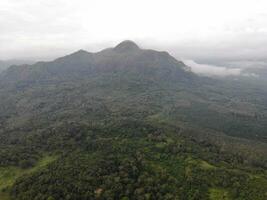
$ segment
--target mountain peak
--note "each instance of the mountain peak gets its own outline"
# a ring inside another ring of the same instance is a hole
[[[81,54],[88,54],[90,53],[85,50],[81,49],[77,51],[71,54],[74,54],[72,55]]]
[[[137,44],[132,41],[128,40],[126,40],[122,42],[117,45],[114,49],[115,51],[120,52],[125,52],[138,50],[140,49]]]
[[[73,53],[68,55],[67,57],[74,57],[72,56],[80,58],[81,57],[88,57],[86,56],[93,54],[85,50],[81,49]]]

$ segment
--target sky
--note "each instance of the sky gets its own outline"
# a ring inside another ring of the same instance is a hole
[[[95,52],[107,47],[113,46],[123,40],[129,39],[134,41],[142,47],[168,51],[177,58],[200,67],[211,67],[234,68],[233,74],[238,74],[238,69],[249,66],[258,67],[257,63],[261,63],[264,67],[267,62],[267,0],[261,0],[133,0],[26,0],[0,0],[0,60],[11,59],[24,59],[47,60],[81,49]],[[226,74],[231,73],[226,69]]]

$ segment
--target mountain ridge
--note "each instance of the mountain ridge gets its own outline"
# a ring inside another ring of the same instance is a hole
[[[12,200],[89,199],[123,199],[128,200],[145,199],[218,200],[217,196],[229,199],[265,200],[267,187],[267,94],[258,89],[231,82],[226,82],[198,76],[187,70],[185,65],[165,52],[140,49],[128,41],[118,45],[114,48],[108,48],[96,53],[80,50],[50,62],[39,62],[33,65],[13,66],[1,74],[0,83],[0,180],[0,198],[10,196]],[[37,167],[44,161],[41,168]]]
[[[98,72],[110,72],[116,70],[128,70],[133,69],[146,71],[149,68],[167,70],[171,73],[176,72],[174,73],[188,74],[190,73],[185,70],[186,66],[183,62],[177,60],[166,52],[162,52],[151,50],[140,49],[134,42],[126,40],[122,42],[115,47],[106,49],[96,53],[91,53],[84,50],[80,50],[63,57],[58,58],[53,61],[47,62],[39,62],[33,65],[15,66],[5,71],[2,75],[2,79],[9,79],[10,76],[15,81],[19,80],[21,81],[33,78],[37,75],[36,79],[42,78],[42,72],[46,78],[50,75],[52,77],[58,74],[63,73],[70,75],[72,73],[79,73],[82,75]],[[26,75],[19,76],[24,73]]]
[[[112,96],[117,93],[128,93],[136,90],[136,102],[143,101],[143,92],[150,96],[148,103],[157,102],[158,106],[170,115],[176,115],[175,112],[187,113],[185,119],[190,121],[195,118],[197,124],[217,130],[218,128],[208,121],[215,120],[214,124],[221,124],[219,130],[222,129],[232,136],[247,136],[261,139],[267,133],[263,132],[265,111],[264,111],[266,99],[264,91],[260,97],[256,100],[253,96],[247,94],[256,94],[257,90],[253,88],[244,88],[236,83],[225,83],[221,81],[205,77],[200,77],[187,70],[187,66],[182,62],[177,60],[166,52],[162,51],[149,50],[139,48],[136,44],[131,41],[124,41],[113,48],[108,48],[95,53],[91,53],[84,50],[80,50],[68,55],[49,62],[39,62],[33,65],[15,66],[11,67],[0,75],[0,86],[4,91],[3,93],[12,91],[17,92],[18,87],[27,90],[32,87],[41,88],[45,90],[55,83],[58,87],[63,87],[75,85],[75,87],[81,84],[93,84],[87,87],[93,87],[97,94],[99,93],[102,99],[107,98],[103,91]],[[246,122],[249,127],[255,129],[255,133],[250,132],[242,133],[242,124],[248,118],[251,120]],[[239,130],[233,127],[237,125],[231,122],[236,115],[239,122]],[[121,53],[115,50],[118,48],[129,48],[132,50]],[[160,91],[166,95],[161,97],[163,101],[156,95]],[[212,112],[215,117],[209,120],[207,116],[211,115]],[[259,123],[256,127],[254,123]],[[231,124],[229,129],[227,124]],[[247,109],[243,109],[245,105]]]

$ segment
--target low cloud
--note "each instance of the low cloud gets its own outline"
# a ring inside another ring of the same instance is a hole
[[[240,68],[229,68],[221,66],[212,65],[206,64],[199,64],[192,60],[183,60],[184,63],[189,67],[190,67],[191,71],[197,74],[205,76],[216,76],[220,77],[233,76],[238,76],[242,75],[242,69]],[[248,76],[248,74],[245,75]]]
[[[266,69],[267,67],[267,61],[247,60],[242,60],[240,61],[230,61],[223,63],[226,65],[234,68],[238,67],[237,68],[247,69],[245,70],[254,69],[252,70]]]

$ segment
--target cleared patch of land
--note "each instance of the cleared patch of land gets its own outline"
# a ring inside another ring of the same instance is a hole
[[[26,174],[32,173],[46,166],[50,163],[56,160],[57,156],[46,155],[41,159],[39,161],[34,167],[26,169],[22,169],[18,167],[1,167],[0,170],[0,199],[3,200],[8,200],[10,199],[8,193],[9,188],[13,185],[16,179]]]

